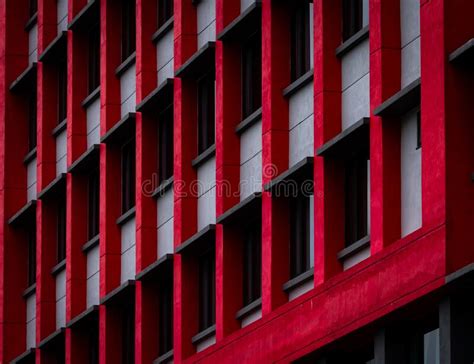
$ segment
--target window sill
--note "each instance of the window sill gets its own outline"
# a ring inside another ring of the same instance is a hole
[[[455,64],[466,64],[466,65],[470,64],[472,68],[472,62],[474,58],[474,38],[472,38],[469,40],[449,55],[449,62]]]
[[[67,126],[67,119],[65,119],[59,123],[52,131],[52,136],[54,137],[58,137],[62,132],[66,130]]]
[[[192,160],[191,165],[192,163],[192,167],[197,168],[203,164],[208,160],[215,156],[216,148],[215,144],[214,144],[208,148],[197,156],[196,158]]]
[[[169,190],[173,187],[174,178],[172,175],[171,177],[164,181],[160,183],[160,185],[156,188],[152,194],[153,199],[154,198],[158,198],[161,197]]]
[[[30,19],[26,22],[24,30],[28,32],[30,30],[37,24],[38,20],[38,12],[36,12],[29,18]]]
[[[39,57],[38,60],[44,63],[57,63],[62,60],[67,56],[67,32],[63,31],[47,46]]]
[[[115,72],[117,77],[120,78],[131,66],[135,64],[136,56],[136,52],[134,52],[129,56],[116,68]]]
[[[216,329],[216,328],[215,324],[203,330],[191,338],[193,339],[191,340],[193,345],[197,345],[197,344],[214,335],[215,335]]]
[[[239,41],[243,40],[250,35],[256,30],[260,27],[261,21],[262,5],[260,0],[257,1],[251,5],[235,19],[228,25],[217,35],[217,39],[223,41]]]
[[[255,217],[256,218],[261,218],[262,204],[261,200],[262,192],[256,192],[243,200],[227,210],[217,218],[216,222],[219,224],[238,224],[245,220],[248,221]]]
[[[155,89],[146,96],[136,107],[136,112],[148,112],[155,117],[156,117],[158,111],[162,110],[167,106],[173,103],[173,89],[174,82],[172,78],[169,78],[164,81]]]
[[[160,26],[154,34],[153,34],[151,39],[153,43],[157,43],[160,39],[162,39],[165,34],[172,29],[173,29],[174,23],[174,16],[171,17],[171,18],[167,20],[164,24]]]
[[[165,273],[166,271],[172,272],[173,266],[173,254],[166,254],[153,263],[151,264],[136,275],[136,281],[149,281],[158,280],[166,276]]]
[[[175,73],[175,77],[192,79],[196,79],[210,71],[214,70],[215,60],[215,42],[208,42],[203,46],[188,59]]]
[[[236,314],[236,318],[237,320],[241,320],[247,316],[261,308],[262,304],[262,300],[263,299],[259,298],[249,304],[240,309]]]
[[[135,134],[135,127],[136,113],[128,113],[113,126],[103,135],[101,139],[101,143],[112,144],[118,145],[129,139],[134,138]]]
[[[38,194],[37,198],[43,200],[56,195],[64,191],[65,192],[66,183],[66,179],[67,173],[63,173],[58,176]]]
[[[20,92],[24,91],[29,92],[31,87],[36,84],[37,62],[34,62],[25,69],[11,84],[9,88],[10,92]]]
[[[363,118],[347,128],[317,149],[317,156],[324,157],[346,158],[361,150],[369,149],[370,131],[369,118]]]
[[[100,304],[109,305],[113,305],[117,304],[122,303],[129,298],[134,299],[135,280],[128,280],[122,284],[118,287],[114,289],[107,294],[100,300]]]
[[[99,245],[100,241],[100,235],[98,234],[92,238],[83,245],[81,249],[85,254],[94,248]]]
[[[92,321],[97,317],[98,319],[99,310],[99,306],[97,305],[93,305],[85,310],[81,313],[77,315],[66,324],[66,328],[86,327],[86,325]]]
[[[386,117],[398,117],[404,114],[420,104],[421,100],[421,80],[417,79],[390,97],[375,109],[373,112],[375,116]]]
[[[12,360],[10,363],[11,364],[32,363],[36,362],[35,361],[35,348],[30,348]]]
[[[296,182],[299,186],[307,181],[313,181],[314,169],[313,167],[314,163],[314,157],[307,157],[305,158],[276,177],[271,181],[264,185],[264,191],[270,191],[276,197],[295,197],[293,196],[283,194],[286,192],[293,192],[288,189],[284,186],[290,182],[294,183]],[[312,191],[306,190],[302,192],[310,193]],[[282,187],[282,191],[280,191],[280,186]]]
[[[52,268],[51,273],[54,276],[56,276],[64,270],[65,270],[66,266],[66,259],[63,259],[62,261],[57,264]]]
[[[28,288],[23,291],[22,295],[24,299],[26,299],[33,295],[36,291],[36,283],[31,284]]]
[[[301,89],[308,84],[313,81],[314,77],[314,71],[312,68],[311,70],[307,72],[294,81],[287,87],[283,90],[283,96],[287,98],[291,97],[293,95],[299,91]]]
[[[173,359],[173,350],[169,350],[169,351],[163,354],[153,361],[153,364],[161,364],[169,362]]]
[[[72,163],[68,169],[68,173],[89,173],[94,167],[98,167],[99,163],[100,145],[98,144],[94,144],[88,149],[77,159]]]
[[[291,279],[282,286],[283,290],[287,293],[292,290],[302,285],[312,279],[313,279],[314,275],[314,268],[310,268],[310,269],[303,273],[302,273],[295,277]]]
[[[100,7],[99,0],[90,0],[79,12],[68,25],[68,30],[78,31],[79,30],[88,30],[94,23],[99,22]]]
[[[336,57],[341,58],[351,50],[361,43],[366,39],[369,38],[369,26],[367,25],[341,44],[336,50]]]
[[[37,146],[27,153],[28,154],[24,157],[23,162],[26,165],[35,159],[37,155]]]
[[[119,225],[123,225],[134,217],[135,217],[136,208],[134,207],[131,208],[120,216],[116,221],[116,224]]]
[[[81,105],[84,108],[86,108],[90,106],[96,99],[100,98],[100,87],[99,85],[96,89],[91,92],[90,93],[82,102]]]
[[[243,120],[235,127],[235,131],[237,134],[241,134],[246,130],[252,126],[258,121],[262,119],[262,107],[259,107],[258,109],[248,116]]]
[[[175,253],[178,254],[192,255],[198,252],[202,252],[206,249],[208,245],[212,245],[215,241],[215,233],[216,225],[210,224],[205,227],[192,236],[186,240],[175,249]]]
[[[38,344],[38,348],[40,349],[44,349],[50,346],[53,348],[54,344],[64,345],[64,343],[60,343],[61,338],[63,341],[64,339],[65,328],[60,328],[48,336]]]
[[[36,200],[32,200],[27,203],[19,210],[8,220],[8,224],[11,225],[16,226],[23,225],[27,226],[29,225],[29,221],[34,220],[36,217]]]
[[[339,252],[337,255],[338,260],[342,261],[354,255],[364,249],[370,246],[370,238],[369,236],[365,236],[365,237],[353,243]]]

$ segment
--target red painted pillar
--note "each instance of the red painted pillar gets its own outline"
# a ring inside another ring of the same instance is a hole
[[[341,69],[340,60],[335,56],[335,51],[341,42],[341,19],[342,9],[340,0],[333,1],[317,0],[314,4],[314,36],[315,40],[314,69],[315,150],[336,135],[341,131]],[[341,266],[336,257],[338,252],[344,247],[344,231],[339,226],[344,220],[344,206],[343,185],[344,177],[341,168],[335,160],[327,160],[321,157],[315,157],[314,167],[315,171],[315,233],[314,282],[315,286],[320,285],[332,276],[341,271]]]
[[[286,61],[289,57],[290,37],[289,27],[290,21],[287,6],[268,0],[264,0],[262,6],[262,64],[265,65],[262,70],[262,143],[263,149],[262,184],[266,184],[279,174],[288,169],[289,153],[288,101],[283,97],[282,90],[290,84],[290,64]],[[281,286],[289,279],[289,231],[287,202],[283,199],[273,198],[269,192],[263,192],[262,201],[262,312],[264,316],[287,301],[287,297]]]
[[[371,211],[370,219],[371,255],[379,252],[386,246],[400,238],[401,221],[400,158],[400,120],[386,120],[371,114],[370,129],[370,137]],[[395,93],[400,90],[401,67],[400,14],[400,0],[384,2],[380,1],[370,1],[370,109],[373,110]]]

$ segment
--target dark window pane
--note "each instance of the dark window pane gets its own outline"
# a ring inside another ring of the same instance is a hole
[[[37,145],[37,120],[36,89],[30,95],[28,102],[28,133],[29,133],[28,137],[29,151],[33,150]]]
[[[36,227],[33,223],[28,233],[28,286],[33,285],[36,281]]]
[[[173,174],[173,149],[174,145],[173,136],[173,107],[171,104],[164,112],[160,114],[159,127],[159,167],[159,183],[160,183],[170,178]]]
[[[135,16],[135,1],[131,0],[122,0],[122,50],[122,61],[126,60],[135,50],[135,41],[136,43],[135,34],[135,25],[136,21]]]
[[[421,148],[422,144],[421,135],[421,115],[419,110],[417,113],[417,149]]]
[[[91,239],[95,237],[99,232],[99,169],[95,169],[89,176],[88,191],[88,238]]]
[[[364,156],[359,156],[347,162],[346,166],[345,187],[345,232],[346,246],[350,245],[366,236],[368,232],[367,229],[367,167],[368,158]]]
[[[173,0],[158,0],[158,28],[162,26],[168,20],[173,16]]]
[[[261,60],[261,32],[259,31],[251,36],[243,46],[242,51],[242,108],[243,118],[245,118],[261,107],[261,69],[262,65]]]
[[[296,4],[293,10],[292,26],[291,41],[292,39],[291,48],[291,77],[293,81],[297,79],[309,71],[310,67],[310,7],[309,3],[301,1]]]
[[[125,213],[135,205],[135,143],[134,138],[128,142],[122,147],[122,166],[121,170],[122,180],[122,213]]]
[[[94,320],[94,321],[90,327],[88,336],[89,340],[89,363],[92,364],[98,364],[99,362],[99,338],[98,334],[99,326],[98,320]]]
[[[209,73],[198,81],[197,89],[198,93],[198,153],[201,153],[213,145],[215,140],[215,85],[214,80],[215,78],[213,73]]]
[[[62,60],[58,66],[58,123],[60,123],[66,119],[67,113],[67,60]]]
[[[172,275],[166,276],[166,280],[161,287],[159,299],[159,351],[160,355],[165,354],[173,348],[173,286]]]
[[[362,16],[363,18],[362,10],[362,0],[343,0],[343,40],[346,40],[362,29]]]
[[[30,17],[36,14],[37,12],[38,5],[37,0],[29,0],[29,13]]]
[[[244,243],[243,266],[243,305],[245,306],[251,303],[261,297],[261,222],[259,221],[249,226],[246,230],[247,230]]]
[[[135,320],[134,313],[135,309],[133,304],[128,304],[123,307],[122,324],[122,364],[132,364],[134,363],[135,331]]]
[[[100,28],[98,23],[91,30],[89,36],[89,53],[88,76],[88,88],[89,94],[96,89],[100,84]]]
[[[200,257],[199,262],[199,330],[202,331],[212,326],[215,322],[215,257],[214,250],[211,249]]]
[[[66,201],[64,197],[62,197],[58,203],[57,210],[57,261],[58,263],[62,261],[66,258]]]
[[[291,279],[307,271],[310,267],[310,234],[309,230],[310,228],[309,197],[305,196],[299,196],[290,200],[290,269]]]

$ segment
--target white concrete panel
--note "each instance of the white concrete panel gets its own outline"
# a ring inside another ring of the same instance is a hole
[[[245,327],[258,320],[262,317],[262,313],[261,309],[259,309],[242,318],[241,322],[241,326],[242,328]]]
[[[121,283],[131,279],[135,279],[136,269],[135,271],[136,263],[136,246],[134,245],[129,249],[121,254]]]
[[[56,274],[55,280],[56,284],[56,301],[66,296],[66,269],[62,270]]]
[[[135,218],[131,218],[123,224],[121,226],[121,251],[122,253],[126,251],[132,246],[135,244],[136,238],[136,229]]]
[[[404,47],[401,51],[401,86],[402,88],[406,86],[420,77],[420,36]]]
[[[29,45],[29,62],[30,66],[33,62],[36,62],[38,57],[37,56],[38,36],[38,27],[36,23],[29,31],[28,33]]]
[[[90,307],[94,305],[98,305],[99,303],[99,290],[100,278],[100,274],[98,271],[97,273],[93,275],[87,279],[87,287],[86,303],[87,307]]]
[[[36,346],[36,318],[26,323],[26,349],[33,348]]]
[[[361,43],[357,46],[344,55],[341,60],[341,68],[342,88],[343,92],[345,90],[363,77],[369,73],[369,39],[367,39]]]
[[[364,260],[370,257],[370,246],[368,246],[368,247],[349,257],[343,261],[343,269],[346,270],[354,266]]]
[[[256,0],[241,0],[241,13],[245,11],[249,6],[256,2]]]
[[[370,100],[369,85],[370,75],[368,74],[362,78],[342,93],[342,128],[343,130],[347,128],[364,117],[370,117]]]
[[[401,224],[402,236],[405,236],[421,227],[422,223],[422,218],[421,173],[421,156],[422,148],[417,149],[417,119],[416,110],[403,117],[401,128]]]
[[[65,173],[67,169],[67,161],[66,157],[67,153],[67,131],[66,129],[56,136],[56,172],[58,176],[61,173]]]
[[[215,224],[216,220],[216,202],[215,204],[216,198],[216,188],[214,187],[198,198],[197,204],[198,214],[198,220],[197,225],[198,223],[197,229],[198,231],[210,224]]]
[[[209,337],[202,341],[196,344],[196,352],[198,352],[202,351],[216,343],[216,336],[214,335],[210,337]]]
[[[65,327],[66,321],[66,297],[62,298],[56,302],[56,329],[60,328]]]
[[[158,85],[160,85],[169,78],[173,78],[174,76],[174,62],[172,58],[165,66],[163,66],[157,73],[157,79]]]
[[[369,24],[369,0],[363,0],[362,5],[362,25],[365,26]]]
[[[27,297],[26,302],[26,322],[30,322],[32,320],[36,317],[36,293],[34,293]]]
[[[262,121],[260,120],[254,124],[243,132],[240,137],[240,165],[246,162],[252,158],[258,153],[262,151]]]
[[[68,0],[57,0],[57,13],[58,33],[67,30],[67,25],[68,5]]]
[[[306,85],[289,98],[289,129],[291,129],[309,116],[314,113],[314,97],[313,82]]]
[[[134,63],[121,75],[120,80],[121,104],[121,116],[124,116],[126,113],[135,111],[136,99],[135,95],[136,87],[136,68]]]
[[[309,291],[314,288],[314,280],[312,279],[309,281],[305,282],[305,283],[298,286],[288,292],[289,301],[291,301]]]
[[[157,199],[157,227],[159,227],[166,222],[170,220],[173,216],[173,209],[174,205],[173,196],[173,189],[171,188],[162,195]]]
[[[175,219],[171,218],[157,229],[157,238],[158,244],[157,248],[158,254],[158,258],[159,258],[167,254],[172,254],[174,250],[174,243],[173,239],[174,237],[173,230],[174,220]]]
[[[34,159],[30,161],[27,165],[27,200],[30,201],[34,199],[36,199],[36,193],[37,171],[37,160],[35,157]]]
[[[255,192],[262,192],[262,152],[259,152],[252,158],[240,166],[240,202]]]
[[[100,98],[98,98],[88,106],[86,110],[87,130],[87,145],[88,149],[92,145],[100,143]]]
[[[216,182],[215,157],[209,159],[204,163],[198,167],[197,172],[197,184],[196,188],[197,196],[201,196],[215,186]]]
[[[294,165],[305,157],[314,155],[314,118],[311,114],[307,119],[297,124],[294,128],[290,130],[289,135],[289,167]]]
[[[420,0],[400,0],[400,15],[401,37],[401,46],[403,47],[412,41],[420,35]]]
[[[88,251],[86,256],[87,262],[87,278],[89,278],[99,271],[99,261],[100,261],[99,257],[100,255],[99,250],[99,245],[98,245]]]
[[[209,41],[215,41],[216,37],[216,27],[215,23],[216,15],[216,11],[215,0],[201,0],[197,6],[197,35],[198,49],[205,45]]]
[[[158,69],[159,69],[169,62],[169,61],[173,59],[174,49],[173,35],[174,33],[172,28],[157,42],[156,49],[157,47],[157,65]]]
[[[199,49],[205,45],[206,43],[211,42],[216,40],[216,22],[215,20],[210,24],[203,30],[199,33],[197,38],[198,48]]]

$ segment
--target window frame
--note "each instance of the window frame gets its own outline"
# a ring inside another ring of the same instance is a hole
[[[57,125],[64,121],[67,117],[67,59],[63,58],[58,62],[57,69],[57,119]]]
[[[342,9],[342,34],[343,42],[350,38],[363,28],[363,0],[343,0]]]
[[[198,155],[202,153],[215,144],[215,74],[210,71],[197,80],[197,109],[198,115],[197,119],[198,149]]]
[[[198,257],[198,317],[199,331],[202,332],[215,324],[216,309],[215,284],[215,251],[213,248],[209,248]]]
[[[66,223],[67,225],[66,216],[66,199],[62,196],[58,199],[57,208],[57,227],[56,231],[57,235],[57,263],[61,263],[62,261],[66,259]]]
[[[99,168],[95,168],[89,175],[88,184],[88,236],[89,240],[93,238],[99,234],[100,216],[100,175]]]
[[[260,108],[262,104],[262,53],[261,30],[258,29],[248,37],[242,45],[241,50],[241,77],[242,119],[244,119]]]
[[[157,3],[157,19],[158,29],[165,24],[168,20],[172,18],[174,14],[173,1],[174,0],[158,0]]]
[[[168,274],[160,286],[161,288],[159,292],[158,307],[158,315],[159,317],[158,322],[159,356],[163,355],[173,349],[173,308],[174,304],[173,297],[173,278],[172,274]]]
[[[132,0],[122,0],[121,15],[121,56],[122,62],[124,61],[134,53],[136,49],[136,16],[135,2]]]
[[[122,330],[121,334],[122,338],[122,364],[134,364],[135,348],[135,308],[133,303],[127,303],[123,305],[122,318],[121,326]]]
[[[30,94],[28,101],[28,141],[29,153],[37,147],[37,107],[36,90],[33,90]]]
[[[98,23],[91,27],[89,32],[88,45],[88,88],[89,94],[91,93],[100,86],[100,27]]]
[[[135,172],[136,174],[135,167],[136,169],[135,160],[135,140],[133,137],[121,145],[121,205],[122,213],[125,213],[131,209],[135,206]]]
[[[27,260],[28,264],[27,268],[28,268],[27,276],[28,280],[28,287],[30,287],[36,283],[36,224],[33,222],[28,231],[27,241],[28,245],[28,255]]]
[[[158,152],[158,177],[159,179],[158,184],[160,184],[172,177],[174,173],[174,117],[173,113],[174,111],[173,104],[169,104],[159,115],[158,134],[159,145]]]
[[[416,113],[417,121],[416,119],[417,127],[416,133],[417,131],[416,148],[417,150],[422,148],[422,140],[421,131],[422,133],[421,126],[421,112],[419,108]]]
[[[310,1],[300,1],[292,7],[291,32],[291,78],[292,82],[295,81],[306,73],[311,69],[311,47],[310,43],[311,39],[310,18],[311,15],[310,10]]]
[[[242,291],[243,307],[244,307],[261,298],[261,279],[262,275],[261,270],[262,250],[262,224],[260,219],[257,219],[250,223],[245,230],[245,233],[243,245],[243,284]]]
[[[310,255],[311,249],[310,244],[311,240],[310,233],[310,197],[299,193],[298,195],[290,199],[289,204],[290,236],[290,277],[293,278],[297,277],[310,269]]]

